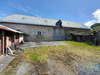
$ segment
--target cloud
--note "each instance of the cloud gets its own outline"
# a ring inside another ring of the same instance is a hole
[[[25,12],[29,12],[27,11],[29,10],[19,5],[17,5],[16,8],[21,11]]]
[[[15,9],[19,10],[23,12],[28,12],[28,8],[30,7],[27,8],[23,6],[22,6],[18,3],[14,4],[10,3],[10,5],[11,5],[13,9]]]
[[[33,12],[31,7],[27,6],[28,7],[24,7],[20,5],[17,5],[15,8],[18,10],[31,14],[37,17],[42,17],[36,14],[33,13],[35,12]]]
[[[20,11],[26,13],[30,14],[37,17],[42,17],[34,13],[34,9],[33,9],[29,6],[25,5],[27,6],[21,5],[17,0],[15,4],[15,2],[13,3],[9,3],[9,4],[12,8]]]
[[[29,9],[33,9],[31,7],[28,6],[25,8]]]
[[[42,17],[40,15],[34,14],[34,13],[30,11],[30,15],[31,14],[37,17]]]
[[[100,22],[100,9],[97,9],[93,14],[94,16],[97,20],[97,22]]]
[[[92,27],[90,26],[97,22],[97,20],[96,20],[92,20],[85,23],[85,25],[89,27]]]
[[[96,20],[87,21],[89,22],[84,23],[86,26],[91,27],[91,25],[93,25],[95,23],[100,23],[100,9],[97,9],[96,11],[92,13],[92,14],[95,19]]]

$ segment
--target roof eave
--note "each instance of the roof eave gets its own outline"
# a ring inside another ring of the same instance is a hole
[[[12,23],[21,24],[27,24],[34,25],[43,26],[52,27],[56,27],[56,24],[55,26],[51,25],[45,25],[41,24],[29,23],[18,22],[6,21],[0,20],[0,22],[8,23]],[[62,26],[65,28],[75,28],[82,29],[86,29],[90,30],[92,28],[87,28],[89,27],[85,28],[75,27],[70,27]]]

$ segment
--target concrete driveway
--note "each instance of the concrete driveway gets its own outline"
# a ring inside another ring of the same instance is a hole
[[[1,57],[0,55],[0,74],[8,65],[14,58],[15,57],[7,56],[2,55]]]
[[[28,49],[41,47],[46,46],[51,46],[64,45],[68,45],[65,43],[57,42],[51,41],[53,42],[42,42],[38,43],[34,42],[25,42],[25,43],[18,46],[16,47],[20,50]]]

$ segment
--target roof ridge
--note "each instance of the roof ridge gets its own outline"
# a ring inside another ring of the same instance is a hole
[[[41,17],[32,16],[28,15],[16,14],[11,14],[13,15],[9,15],[5,17],[3,18],[5,18],[9,16],[15,15],[19,15],[23,16],[32,17],[39,18],[51,20],[57,20],[58,21],[60,19],[54,19]],[[60,20],[62,21],[69,22],[77,23],[79,22],[68,21],[64,20]],[[83,23],[78,23],[81,24]]]

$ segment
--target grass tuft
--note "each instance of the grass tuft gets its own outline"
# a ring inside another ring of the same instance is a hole
[[[24,53],[27,53],[28,51],[29,50],[24,50]]]
[[[30,53],[30,57],[33,61],[37,61],[35,62],[39,61],[39,57],[37,53],[35,52],[31,54]]]

